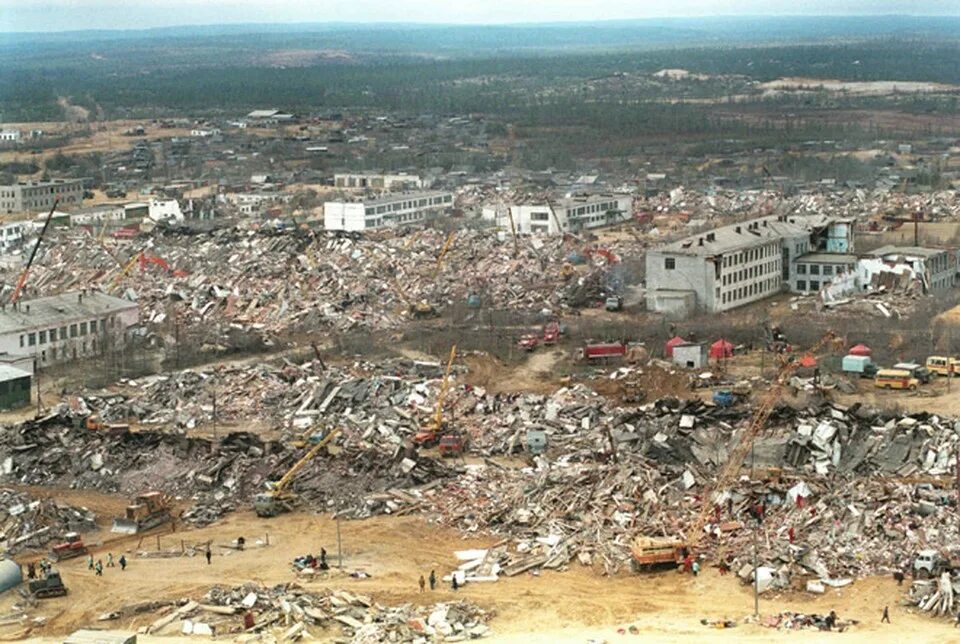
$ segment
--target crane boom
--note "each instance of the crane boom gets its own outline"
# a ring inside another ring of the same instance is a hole
[[[283,492],[300,470],[327,444],[340,433],[340,429],[336,427],[306,453],[300,460],[295,463],[273,487],[272,490],[275,494]]]
[[[50,211],[45,219],[44,224],[28,260],[27,264],[19,278],[15,290],[11,296],[10,303],[15,304],[18,300],[21,294],[29,274],[30,269],[33,263],[39,248],[41,242],[45,235],[51,221],[56,208],[59,203],[60,197],[56,196]]]
[[[433,430],[439,432],[442,427],[443,405],[449,389],[449,378],[452,367],[456,357],[457,349],[457,345],[453,345],[450,352],[448,361],[439,393],[433,419]]]
[[[696,520],[688,532],[687,545],[692,548],[698,545],[704,534],[704,529],[714,512],[713,494],[727,488],[737,479],[741,467],[752,447],[755,438],[764,428],[783,394],[784,387],[791,373],[804,364],[804,359],[784,363],[770,388],[764,395],[745,431],[740,436],[730,453],[726,462],[713,488],[703,495],[701,508]],[[828,343],[832,345],[837,334],[828,331],[805,356],[813,356]]]

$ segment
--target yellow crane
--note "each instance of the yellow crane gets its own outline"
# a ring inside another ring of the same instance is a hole
[[[444,428],[443,415],[443,407],[449,388],[450,381],[449,378],[457,352],[457,345],[453,345],[450,352],[443,379],[438,395],[434,413],[428,423],[415,435],[413,440],[415,444],[427,447],[430,447],[438,441]]]
[[[254,500],[254,507],[258,517],[272,517],[284,512],[290,511],[298,498],[295,493],[287,489],[293,479],[319,452],[342,431],[337,428],[332,430],[315,445],[285,473],[283,477],[275,483],[269,484],[267,490],[257,495]]]
[[[746,430],[742,433],[730,452],[727,460],[713,488],[702,495],[702,506],[696,520],[688,532],[687,546],[692,550],[699,544],[704,534],[704,528],[715,513],[715,503],[713,498],[716,493],[726,489],[738,478],[741,466],[752,448],[755,438],[765,427],[772,413],[783,394],[784,389],[792,373],[802,366],[812,366],[816,364],[815,355],[828,344],[834,350],[837,336],[834,332],[828,332],[801,358],[783,364],[774,381],[761,400]]]
[[[436,263],[435,278],[439,275],[445,257],[449,251],[456,236],[456,232],[451,232],[448,236],[438,255]]]

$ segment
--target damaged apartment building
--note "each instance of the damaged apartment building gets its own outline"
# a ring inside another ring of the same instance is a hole
[[[548,200],[531,198],[529,202],[491,205],[482,209],[482,219],[494,222],[498,228],[509,231],[514,229],[518,234],[557,235],[567,232],[577,232],[619,224],[629,219],[632,214],[632,196],[621,194],[586,194],[565,197],[552,202]]]
[[[324,204],[324,227],[328,230],[356,232],[379,228],[418,224],[449,213],[453,206],[454,197],[452,193],[443,191],[424,191],[418,192],[397,193],[392,195],[359,201],[329,201]]]
[[[818,288],[843,273],[855,262],[852,220],[813,216],[769,216],[722,227],[649,250],[646,257],[647,303],[649,309],[677,317],[684,317],[697,313],[719,313],[754,302],[788,289],[808,293],[814,280]],[[815,271],[820,279],[810,280],[808,271]],[[829,266],[828,275],[820,275],[823,266]],[[805,271],[802,280],[798,273],[799,269]]]

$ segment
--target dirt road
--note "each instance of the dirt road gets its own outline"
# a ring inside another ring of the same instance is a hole
[[[445,587],[422,595],[417,591],[417,578],[433,569],[446,574],[455,564],[453,550],[489,546],[494,538],[465,538],[415,517],[382,517],[342,523],[344,572],[334,571],[328,578],[303,584],[309,588],[339,588],[370,595],[382,603],[427,603],[456,598],[468,598],[494,613],[492,642],[679,641],[785,641],[799,637],[817,642],[822,635],[781,633],[753,625],[742,625],[730,630],[714,630],[700,624],[700,618],[742,618],[752,612],[752,593],[730,576],[720,577],[712,568],[696,578],[671,571],[645,576],[627,574],[607,579],[575,563],[569,570],[507,578],[495,583],[469,585],[457,593]],[[237,585],[252,581],[270,585],[296,580],[288,564],[294,556],[327,547],[332,563],[337,564],[336,523],[328,518],[300,513],[262,520],[249,513],[239,513],[210,528],[161,535],[163,549],[178,549],[182,538],[187,545],[213,540],[215,557],[209,567],[201,556],[154,559],[136,556],[138,537],[127,538],[123,546],[131,562],[126,572],[110,567],[98,578],[82,559],[64,562],[60,568],[70,591],[69,597],[42,601],[31,615],[47,617],[47,624],[29,633],[46,641],[83,626],[135,629],[155,620],[155,613],[117,622],[96,622],[97,615],[129,604],[159,599],[198,598],[213,584]],[[787,595],[762,599],[761,610],[764,615],[786,609],[821,613],[836,609],[841,617],[862,620],[862,624],[841,637],[846,643],[909,637],[911,641],[948,641],[954,632],[949,622],[915,616],[897,605],[899,592],[892,578],[872,578],[822,596]],[[222,546],[242,535],[252,546],[242,553]],[[22,625],[0,627],[0,638],[25,634]],[[890,605],[892,625],[878,623],[883,605]],[[373,576],[365,580],[351,579],[346,573],[360,568]],[[141,549],[157,548],[154,535],[144,538]],[[9,609],[13,596],[0,600],[0,611]],[[638,635],[617,633],[635,626]],[[97,551],[95,556],[106,558],[105,548]],[[116,541],[109,546],[119,555]]]

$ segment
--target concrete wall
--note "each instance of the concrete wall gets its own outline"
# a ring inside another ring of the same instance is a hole
[[[366,227],[364,204],[360,203],[340,202],[326,202],[324,205],[324,227],[328,230],[363,231]]]
[[[695,307],[698,312],[709,311],[713,300],[712,294],[713,278],[712,274],[708,276],[707,264],[703,257],[679,254],[670,252],[651,250],[646,254],[646,285],[648,293],[648,301],[652,301],[655,306],[658,301],[653,292],[659,290],[692,291],[695,295]],[[673,269],[666,268],[666,259],[673,259]],[[708,266],[712,272],[712,263]]]

